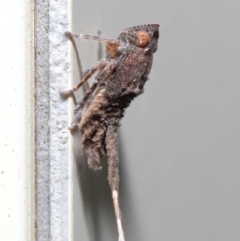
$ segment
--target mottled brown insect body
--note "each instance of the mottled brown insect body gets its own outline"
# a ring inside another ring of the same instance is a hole
[[[108,179],[112,192],[120,240],[124,240],[124,236],[122,227],[121,214],[118,201],[118,189],[119,185],[118,164],[117,131],[120,121],[124,114],[125,110],[136,96],[143,93],[145,84],[152,66],[153,56],[157,49],[159,34],[159,24],[148,24],[129,28],[123,31],[117,39],[109,39],[80,34],[78,35],[67,32],[68,36],[89,39],[94,39],[106,43],[106,49],[107,57],[99,61],[97,65],[87,73],[81,82],[72,89],[61,93],[65,96],[77,90],[94,72],[99,71],[97,75],[96,80],[92,86],[85,94],[83,100],[78,103],[74,111],[74,119],[70,129],[73,130],[77,125],[82,131],[82,146],[86,153],[88,161],[89,168],[96,170],[101,169],[100,160],[101,156],[107,156],[108,160]],[[94,98],[87,108],[85,115],[82,118],[82,111],[91,95],[95,90]]]

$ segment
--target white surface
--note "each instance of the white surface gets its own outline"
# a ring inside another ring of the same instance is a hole
[[[32,138],[31,136],[32,132],[32,100],[33,93],[31,89],[32,80],[32,72],[30,61],[32,53],[30,38],[32,29],[30,18],[31,3],[23,0],[16,1],[2,1],[0,18],[1,26],[0,51],[0,80],[1,84],[0,93],[0,104],[1,108],[0,127],[0,219],[0,240],[13,240],[20,241],[33,240],[33,219],[34,213],[32,209],[34,204],[33,192],[33,179],[32,156],[34,152]]]

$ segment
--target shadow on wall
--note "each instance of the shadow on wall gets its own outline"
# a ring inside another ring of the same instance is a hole
[[[85,155],[82,155],[81,149],[79,148],[81,136],[80,130],[75,133],[75,145],[78,145],[78,150],[74,155],[74,160],[76,160],[77,171],[80,190],[83,205],[84,215],[83,219],[86,223],[89,240],[96,241],[117,240],[118,235],[112,200],[110,188],[107,179],[108,172],[107,159],[103,158],[101,161],[103,167],[101,171],[94,172],[87,167],[87,161]],[[136,220],[134,220],[134,216],[131,200],[131,192],[128,183],[129,179],[127,169],[126,160],[124,152],[124,143],[121,142],[119,134],[119,151],[120,163],[119,167],[120,171],[120,202],[123,214],[124,227],[126,236],[130,239],[131,235],[134,240],[138,240],[136,234],[141,235],[141,230],[138,229]],[[107,230],[107,233],[103,233],[103,230]],[[73,227],[78,227],[77,223]],[[80,219],[75,222],[81,222]]]
[[[86,223],[89,240],[96,241],[117,240],[117,230],[113,207],[111,194],[109,185],[107,179],[107,159],[101,159],[103,170],[94,172],[87,167],[87,158],[79,152],[75,153],[74,160],[76,160],[76,164],[78,169],[78,176],[80,191],[82,199],[84,214],[84,219]],[[107,234],[102,232],[102,230],[108,230]],[[80,130],[79,132],[74,134],[81,136]],[[74,226],[75,227],[79,226],[76,223]],[[80,142],[77,143],[80,145]]]

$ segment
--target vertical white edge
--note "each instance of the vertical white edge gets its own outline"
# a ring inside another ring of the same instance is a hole
[[[28,217],[29,227],[29,241],[35,241],[36,239],[35,225],[36,215],[35,216],[36,210],[36,196],[35,192],[36,188],[35,181],[36,177],[35,173],[36,167],[36,163],[35,159],[36,155],[35,150],[36,150],[35,143],[35,33],[35,0],[28,0],[28,4],[29,4],[28,8],[29,12],[28,24],[29,28],[28,27],[29,49],[28,47],[29,53],[29,153],[29,187],[30,185],[29,192],[29,213]]]
[[[2,1],[1,6],[2,12],[0,16],[1,25],[0,52],[0,64],[1,68],[0,75],[1,82],[0,97],[1,114],[0,135],[0,154],[1,152],[0,168],[0,240],[19,240],[17,241],[35,240],[34,221],[34,205],[35,201],[34,186],[34,168],[35,164],[34,151],[34,54],[34,38],[33,34],[34,20],[34,1],[30,0],[28,1],[20,0],[18,1]]]
[[[73,231],[74,233],[73,226],[73,174],[72,176],[73,170],[73,153],[72,149],[73,143],[73,139],[70,133],[69,144],[69,190],[68,188],[69,192],[68,198],[69,197],[68,203],[69,207],[69,241],[72,241],[73,239]],[[68,43],[68,55],[69,65],[68,80],[69,86],[70,88],[72,77],[72,45],[70,41]],[[72,0],[69,0],[68,3],[68,13],[69,23],[68,27],[71,32],[72,28]],[[73,107],[73,103],[71,98],[69,98],[68,106],[68,110],[72,113]],[[69,115],[69,123],[71,123],[72,117],[73,116]]]

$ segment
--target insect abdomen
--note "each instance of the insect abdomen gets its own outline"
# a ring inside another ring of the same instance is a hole
[[[82,146],[86,153],[88,161],[88,165],[90,169],[97,170],[101,169],[100,162],[101,155],[105,155],[106,151],[105,138],[108,127],[112,126],[117,129],[120,125],[119,123],[121,119],[124,115],[124,111],[129,105],[132,100],[136,95],[132,94],[121,96],[113,100],[107,97],[104,93],[105,89],[101,89],[95,96],[85,115],[82,120],[79,124],[79,128],[83,131],[82,142]]]

